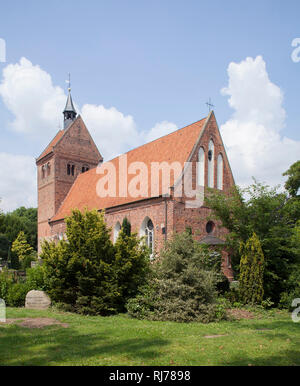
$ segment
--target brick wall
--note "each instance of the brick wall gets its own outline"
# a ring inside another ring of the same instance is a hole
[[[48,224],[48,220],[52,218],[57,212],[59,208],[75,181],[77,177],[82,171],[82,166],[87,166],[91,169],[97,166],[102,157],[99,152],[80,116],[79,116],[67,130],[63,136],[48,155],[37,161],[38,183],[38,250],[40,253],[40,244],[43,238],[47,238],[52,236],[53,232]],[[43,178],[42,173],[42,167],[48,163],[50,167],[50,173]],[[67,164],[74,165],[74,175],[67,173]]]

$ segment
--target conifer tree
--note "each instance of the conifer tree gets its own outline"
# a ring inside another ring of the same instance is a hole
[[[115,268],[114,270],[117,278],[119,291],[120,295],[119,300],[119,311],[125,311],[125,304],[129,298],[136,296],[139,287],[144,284],[145,278],[149,272],[150,266],[150,258],[148,249],[144,243],[141,243],[136,233],[130,234],[131,235],[126,234],[127,229],[122,227],[115,245]]]
[[[66,235],[66,240],[62,240],[57,244],[47,242],[43,243],[41,256],[44,262],[47,290],[52,300],[59,303],[63,303],[66,309],[86,314],[108,315],[124,310],[124,304],[128,297],[136,293],[137,286],[144,281],[144,272],[146,272],[146,251],[135,234],[128,237],[122,229],[115,246],[111,243],[110,235],[111,229],[107,227],[104,218],[104,212],[98,213],[97,210],[80,212],[79,210],[73,210],[71,216],[66,219],[67,230]]]
[[[16,253],[16,254],[21,262],[25,260],[26,257],[30,256],[33,252],[34,251],[32,247],[27,243],[27,240],[25,235],[23,231],[20,231],[16,239],[15,240],[12,244],[12,249],[11,247],[12,252]]]
[[[125,234],[125,235],[130,236],[131,234],[131,225],[128,219],[126,218],[128,217],[125,217],[122,223],[122,229]]]
[[[239,288],[241,299],[245,304],[261,304],[263,298],[264,292],[263,285],[264,263],[264,257],[259,239],[255,233],[253,233],[252,237],[249,238],[245,244],[241,242],[240,251],[241,254],[240,267]]]

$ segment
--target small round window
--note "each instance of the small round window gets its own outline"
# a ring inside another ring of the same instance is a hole
[[[215,228],[215,224],[211,221],[209,221],[206,225],[206,232],[209,234],[213,232]]]

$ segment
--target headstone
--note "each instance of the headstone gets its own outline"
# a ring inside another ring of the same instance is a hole
[[[45,292],[36,290],[32,290],[27,293],[25,303],[25,308],[38,309],[46,309],[50,307],[51,303],[51,301],[49,297]]]
[[[0,323],[6,323],[6,305],[4,300],[2,299],[0,299]]]

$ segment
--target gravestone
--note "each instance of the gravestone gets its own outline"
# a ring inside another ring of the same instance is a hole
[[[48,295],[44,292],[42,291],[32,290],[27,293],[25,303],[25,308],[38,309],[46,309],[50,307],[51,303],[51,301]]]
[[[6,321],[6,305],[4,300],[2,299],[0,299],[0,323],[5,323]]]

